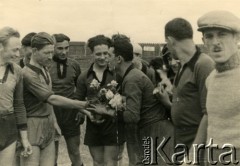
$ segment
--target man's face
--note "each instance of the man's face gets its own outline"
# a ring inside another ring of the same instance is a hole
[[[20,56],[20,52],[19,52],[21,47],[21,43],[19,38],[15,37],[12,37],[8,39],[8,41],[5,46],[3,46],[2,54],[2,58],[5,63],[11,62],[15,60],[16,60],[16,58]]]
[[[29,62],[31,58],[32,53],[32,49],[31,46],[22,46],[22,49],[20,49],[24,52],[23,53],[25,60],[25,62],[29,63]]]
[[[116,57],[114,51],[114,47],[111,47],[109,50],[109,56],[110,54],[109,61],[109,65],[110,69],[117,71],[119,68],[119,64],[117,62],[117,58],[119,57]]]
[[[98,45],[94,47],[93,53],[94,59],[94,63],[100,67],[104,67],[108,65],[109,59],[109,47],[107,45],[101,44],[103,45]]]
[[[205,45],[208,49],[209,54],[213,59],[216,63],[223,63],[227,61],[233,54],[237,53],[238,49],[237,45],[238,41],[238,37],[237,34],[235,34],[229,31],[222,29],[208,29],[210,30],[206,30],[203,34],[203,41]]]
[[[173,45],[173,41],[169,41],[171,40],[167,38],[164,40],[166,41],[168,50],[170,53],[171,58],[176,59],[174,60],[178,60],[178,58],[175,50]]]
[[[133,53],[134,57],[135,58],[142,59],[142,50],[138,50],[140,49],[136,50],[136,48]]]
[[[63,60],[67,58],[69,51],[69,42],[66,40],[62,41],[64,42],[58,42],[55,44],[54,55],[58,57],[59,59]]]
[[[49,45],[51,44],[44,46],[42,49],[38,50],[36,50],[36,60],[39,65],[46,67],[50,66],[52,62],[52,59],[54,51],[54,45]]]
[[[114,63],[115,58],[114,47],[110,47],[109,50],[109,67],[111,70],[115,70],[115,61]]]

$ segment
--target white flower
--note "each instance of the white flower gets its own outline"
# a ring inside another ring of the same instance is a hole
[[[113,81],[112,79],[111,84],[113,87],[117,87],[118,83],[114,80]]]
[[[114,96],[113,92],[110,90],[108,90],[106,94],[107,95],[105,95],[108,100],[111,100]]]
[[[90,88],[94,88],[98,89],[100,85],[100,83],[95,79],[94,78],[90,84]]]
[[[110,104],[112,108],[115,108],[120,107],[118,108],[122,107],[123,103],[123,99],[121,95],[119,94],[118,94],[114,95],[114,97],[110,100],[109,104]]]
[[[117,87],[118,83],[114,80],[113,80],[108,84],[106,85],[108,86]]]
[[[159,88],[157,86],[153,91],[153,95],[155,95],[159,93]]]

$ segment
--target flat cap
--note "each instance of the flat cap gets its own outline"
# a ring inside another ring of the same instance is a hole
[[[213,11],[208,13],[207,13],[198,19],[198,31],[202,31],[201,32],[207,29],[218,28],[224,29],[235,32],[240,32],[240,19],[236,16],[230,12],[226,11]]]
[[[42,32],[38,33],[31,38],[31,47],[33,47],[34,49],[35,45],[46,45],[50,44],[54,45],[55,42],[54,41],[53,37],[49,34],[45,32]]]

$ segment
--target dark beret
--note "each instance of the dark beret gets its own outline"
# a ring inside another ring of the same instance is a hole
[[[60,33],[61,34],[53,34],[54,39],[55,37],[56,42],[61,42],[65,41],[65,40],[69,42],[70,40],[70,38],[64,34]]]
[[[21,41],[22,45],[27,46],[31,46],[31,41],[32,37],[37,33],[34,32],[30,32],[32,33],[29,33],[25,36],[24,37]]]

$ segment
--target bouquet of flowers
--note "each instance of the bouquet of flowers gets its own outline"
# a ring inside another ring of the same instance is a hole
[[[121,96],[118,92],[117,87],[118,83],[114,80],[112,80],[109,84],[108,83],[106,88],[104,88],[100,89],[100,83],[95,79],[94,78],[90,84],[90,88],[97,91],[97,95],[93,100],[89,100],[91,104],[92,103],[95,104],[99,104],[103,105],[110,110],[118,111],[122,111],[125,110],[126,106],[125,97]]]

